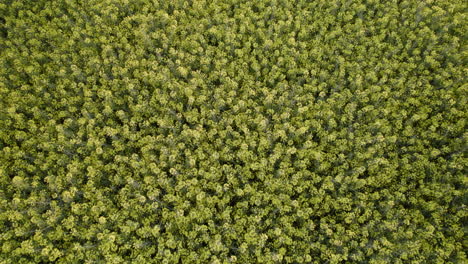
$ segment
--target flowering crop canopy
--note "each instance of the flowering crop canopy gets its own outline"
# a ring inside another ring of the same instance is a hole
[[[187,0],[88,0],[47,1],[5,0],[0,2],[0,263],[402,263],[466,263],[467,183],[466,123],[468,110],[466,76],[466,6],[462,0],[390,1],[368,0],[299,1],[281,0]]]

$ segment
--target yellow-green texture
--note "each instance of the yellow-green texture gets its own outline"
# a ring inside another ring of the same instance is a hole
[[[467,263],[467,147],[466,142],[467,98],[466,69],[467,11],[466,1],[446,0],[355,1],[347,0],[296,1],[276,0],[245,1],[115,0],[2,0],[0,9],[0,264],[45,263],[461,263]]]

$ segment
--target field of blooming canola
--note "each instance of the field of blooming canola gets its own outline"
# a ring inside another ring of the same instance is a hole
[[[185,0],[70,0],[48,1],[5,0],[0,2],[0,263],[220,263],[466,263],[467,241],[467,112],[466,54],[467,10],[463,0],[320,0],[316,1],[296,0]]]

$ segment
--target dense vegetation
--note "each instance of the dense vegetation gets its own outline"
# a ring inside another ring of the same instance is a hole
[[[268,0],[252,1],[230,0],[209,1],[201,0],[74,0],[52,1],[0,0],[0,263],[381,263],[467,263],[467,164],[466,127],[467,109],[466,58],[467,6],[462,0],[334,0],[306,1]]]

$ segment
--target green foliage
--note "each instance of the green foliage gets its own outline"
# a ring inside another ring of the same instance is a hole
[[[118,0],[0,1],[0,263],[467,263],[467,219],[466,122],[467,118],[466,51],[466,9],[462,0],[346,1],[226,0],[167,1]]]

